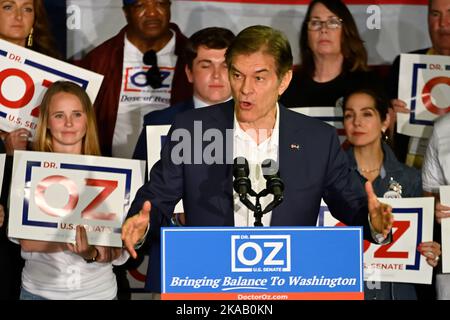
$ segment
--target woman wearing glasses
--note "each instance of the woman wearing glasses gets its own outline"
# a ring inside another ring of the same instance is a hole
[[[340,106],[343,97],[349,90],[361,85],[366,86],[375,84],[377,90],[381,89],[381,82],[376,75],[368,70],[367,61],[367,53],[359,34],[354,19],[345,4],[339,0],[312,0],[309,6],[301,28],[300,41],[301,64],[294,72],[294,76],[289,87],[282,96],[280,101],[287,107],[309,107],[320,106],[325,107]]]

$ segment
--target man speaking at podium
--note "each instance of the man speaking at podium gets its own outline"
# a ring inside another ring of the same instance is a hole
[[[363,226],[365,238],[377,243],[388,242],[393,221],[391,207],[378,201],[370,183],[366,183],[366,193],[358,185],[358,181],[353,181],[346,155],[341,149],[335,128],[315,119],[291,111],[276,102],[291,82],[293,58],[288,40],[281,32],[265,26],[252,26],[241,31],[228,49],[226,55],[233,100],[216,106],[186,112],[176,118],[161,153],[161,159],[152,168],[149,181],[137,193],[122,229],[122,238],[127,249],[133,257],[137,257],[135,245],[143,242],[150,232],[152,238],[159,237],[160,227],[169,225],[175,205],[182,198],[187,226],[254,226],[254,213],[241,203],[241,199],[245,200],[253,186],[257,194],[264,187],[265,181],[260,169],[262,160],[270,159],[279,164],[278,173],[284,184],[283,201],[276,208],[262,216],[262,224],[266,226],[316,226],[321,200],[325,200],[332,214],[347,225]],[[248,159],[248,169],[239,171],[232,161],[239,157]],[[233,190],[233,174],[248,184]],[[266,199],[264,205],[270,202],[274,194]]]

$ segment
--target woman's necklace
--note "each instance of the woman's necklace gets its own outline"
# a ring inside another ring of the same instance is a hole
[[[358,170],[363,173],[371,173],[375,172],[380,171],[381,165],[380,167],[372,169],[370,169],[362,168],[358,167]]]

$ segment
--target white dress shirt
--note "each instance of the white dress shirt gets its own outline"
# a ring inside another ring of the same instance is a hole
[[[233,158],[240,157],[245,157],[249,164],[249,176],[251,183],[252,189],[257,193],[265,189],[266,181],[262,174],[261,163],[268,158],[278,162],[279,128],[279,107],[277,104],[277,111],[275,125],[271,135],[258,145],[252,137],[240,127],[235,114],[234,119],[234,151]],[[233,191],[235,226],[240,227],[254,226],[255,219],[253,215],[253,211],[250,210],[241,202],[237,193]],[[273,200],[273,195],[270,194],[260,199],[262,210]],[[263,226],[270,226],[272,211],[263,215],[262,220]],[[263,129],[258,133],[269,135],[271,131]],[[250,201],[255,204],[255,198],[249,196]]]

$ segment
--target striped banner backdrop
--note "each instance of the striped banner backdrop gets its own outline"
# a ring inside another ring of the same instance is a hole
[[[285,32],[291,42],[296,63],[298,63],[298,39],[300,27],[310,0],[172,0],[172,21],[178,24],[181,29],[188,36],[202,28],[212,26],[219,26],[228,28],[237,33],[245,27],[257,24],[269,25]],[[365,41],[369,56],[369,64],[390,64],[397,54],[430,46],[427,28],[427,0],[345,0],[356,20],[360,33]],[[67,55],[80,58],[87,52],[94,47],[117,33],[126,23],[122,10],[122,0],[67,0],[68,24]]]

